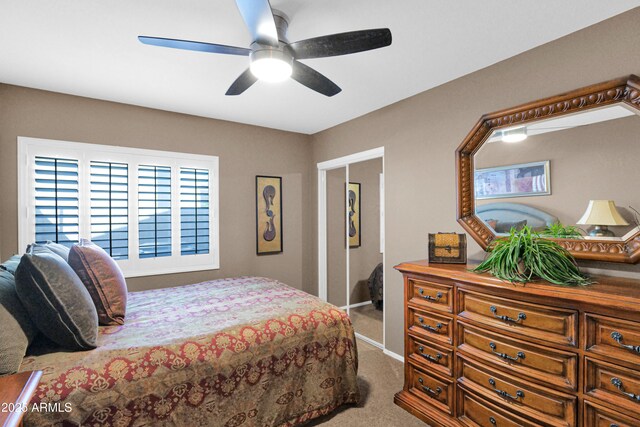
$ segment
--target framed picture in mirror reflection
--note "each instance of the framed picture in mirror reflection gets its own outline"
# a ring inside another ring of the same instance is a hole
[[[541,196],[551,194],[550,177],[550,161],[544,161],[476,169],[474,173],[474,178],[475,196],[476,200],[514,197]]]
[[[349,182],[348,187],[348,240],[348,244],[349,248],[357,248],[361,246],[361,183]]]

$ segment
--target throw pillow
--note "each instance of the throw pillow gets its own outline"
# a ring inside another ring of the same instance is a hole
[[[36,253],[44,251],[48,251],[57,255],[64,259],[66,262],[68,259],[70,248],[61,244],[50,241],[48,241],[43,244],[35,243],[28,245],[25,252],[28,253]]]
[[[100,325],[120,325],[124,323],[127,299],[127,286],[123,273],[115,261],[100,247],[85,239],[81,239],[79,244],[74,245],[71,249],[68,262],[89,292],[97,310]]]
[[[525,226],[527,225],[527,221],[525,218],[525,220],[510,222],[498,222],[496,226],[494,228],[497,233],[509,233],[513,227],[516,231],[520,230]]]
[[[16,292],[15,279],[13,275],[7,271],[0,271],[0,375],[11,374],[17,372],[26,353],[27,349],[37,334],[37,330],[31,320],[24,306],[20,301]]]
[[[69,350],[85,350],[95,348],[98,334],[98,319],[95,307],[88,292],[78,277],[69,265],[60,257],[52,253],[42,252],[41,253],[24,254],[16,272],[16,291],[38,329],[51,340]]]
[[[489,219],[485,221],[489,226],[490,227],[495,230],[497,225],[498,221],[494,219]]]
[[[1,264],[0,265],[0,269],[4,270],[14,275],[21,258],[21,256],[19,255],[14,255],[6,261]]]

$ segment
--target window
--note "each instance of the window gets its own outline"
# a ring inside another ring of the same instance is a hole
[[[183,255],[194,254],[205,254],[209,253],[209,191],[208,187],[209,175],[209,171],[204,169],[186,168],[181,168],[180,174],[181,218],[181,252]]]
[[[69,246],[83,237],[89,238],[108,252],[120,265],[127,277],[219,268],[218,219],[218,157],[195,155],[19,137],[19,202],[22,214],[19,219],[19,237],[21,248],[32,242],[54,241]]]
[[[139,166],[138,171],[138,215],[139,237],[139,254],[140,258],[171,256],[172,249],[171,238],[171,168],[163,166]]]
[[[91,241],[105,249],[115,260],[128,258],[129,237],[128,230],[128,165],[121,163],[91,161],[90,187],[91,207]]]
[[[79,231],[78,188],[78,161],[69,159],[44,157],[36,156],[34,160],[34,171],[35,241],[39,243],[44,243],[50,240],[69,246],[78,241]]]

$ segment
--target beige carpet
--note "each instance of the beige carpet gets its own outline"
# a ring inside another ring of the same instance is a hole
[[[350,310],[350,316],[353,325],[356,332],[379,343],[383,342],[383,310],[376,310],[373,304],[368,304],[363,306],[352,308]]]
[[[361,402],[356,406],[344,406],[333,413],[310,422],[305,426],[340,427],[350,426],[375,427],[425,427],[426,425],[393,403],[393,395],[403,388],[403,363],[383,354],[382,350],[374,347],[358,339],[359,369],[358,375],[361,395]]]

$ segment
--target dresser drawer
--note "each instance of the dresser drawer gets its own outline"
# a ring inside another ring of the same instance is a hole
[[[587,335],[585,349],[589,352],[604,356],[608,359],[622,359],[635,364],[640,363],[640,324],[619,319],[593,314],[586,314]]]
[[[421,340],[410,335],[407,337],[409,344],[409,360],[410,360],[430,371],[431,370],[437,371],[447,376],[452,376],[453,366],[453,351],[446,348],[440,345]]]
[[[453,286],[428,281],[408,278],[409,288],[409,293],[408,298],[411,303],[427,308],[449,312],[453,312]]]
[[[518,378],[476,363],[466,358],[458,356],[456,367],[459,382],[485,399],[508,408],[510,412],[517,412],[521,415],[540,422],[540,424],[546,426],[571,427],[576,425],[577,405],[575,396],[561,393],[539,386],[537,386]]]
[[[640,420],[635,419],[621,414],[617,411],[614,411],[592,402],[586,401],[584,403],[584,427],[635,427],[640,426]]]
[[[509,338],[458,322],[458,349],[480,360],[494,364],[522,378],[526,378],[543,385],[549,385],[571,390],[577,390],[577,354],[565,351],[557,350],[516,339]]]
[[[586,358],[586,368],[585,393],[596,398],[614,405],[616,407],[625,408],[636,413],[640,411],[640,374],[637,370],[633,370],[590,358]]]
[[[459,387],[457,400],[458,404],[457,409],[457,419],[464,425],[472,427],[533,427],[540,426],[540,424],[533,423],[515,414],[509,412],[500,406],[494,404],[482,399],[466,390]]]
[[[449,317],[412,308],[409,308],[409,331],[417,335],[430,339],[449,344],[452,344],[453,340],[453,319]]]
[[[454,399],[454,383],[449,380],[442,379],[411,364],[409,370],[409,378],[408,380],[410,387],[409,391],[414,394],[427,403],[450,415],[454,415],[452,411]]]
[[[462,318],[507,331],[517,333],[527,337],[536,338],[543,341],[572,346],[577,346],[578,328],[578,314],[575,310],[555,308],[482,294],[466,290],[458,289],[458,317]]]

